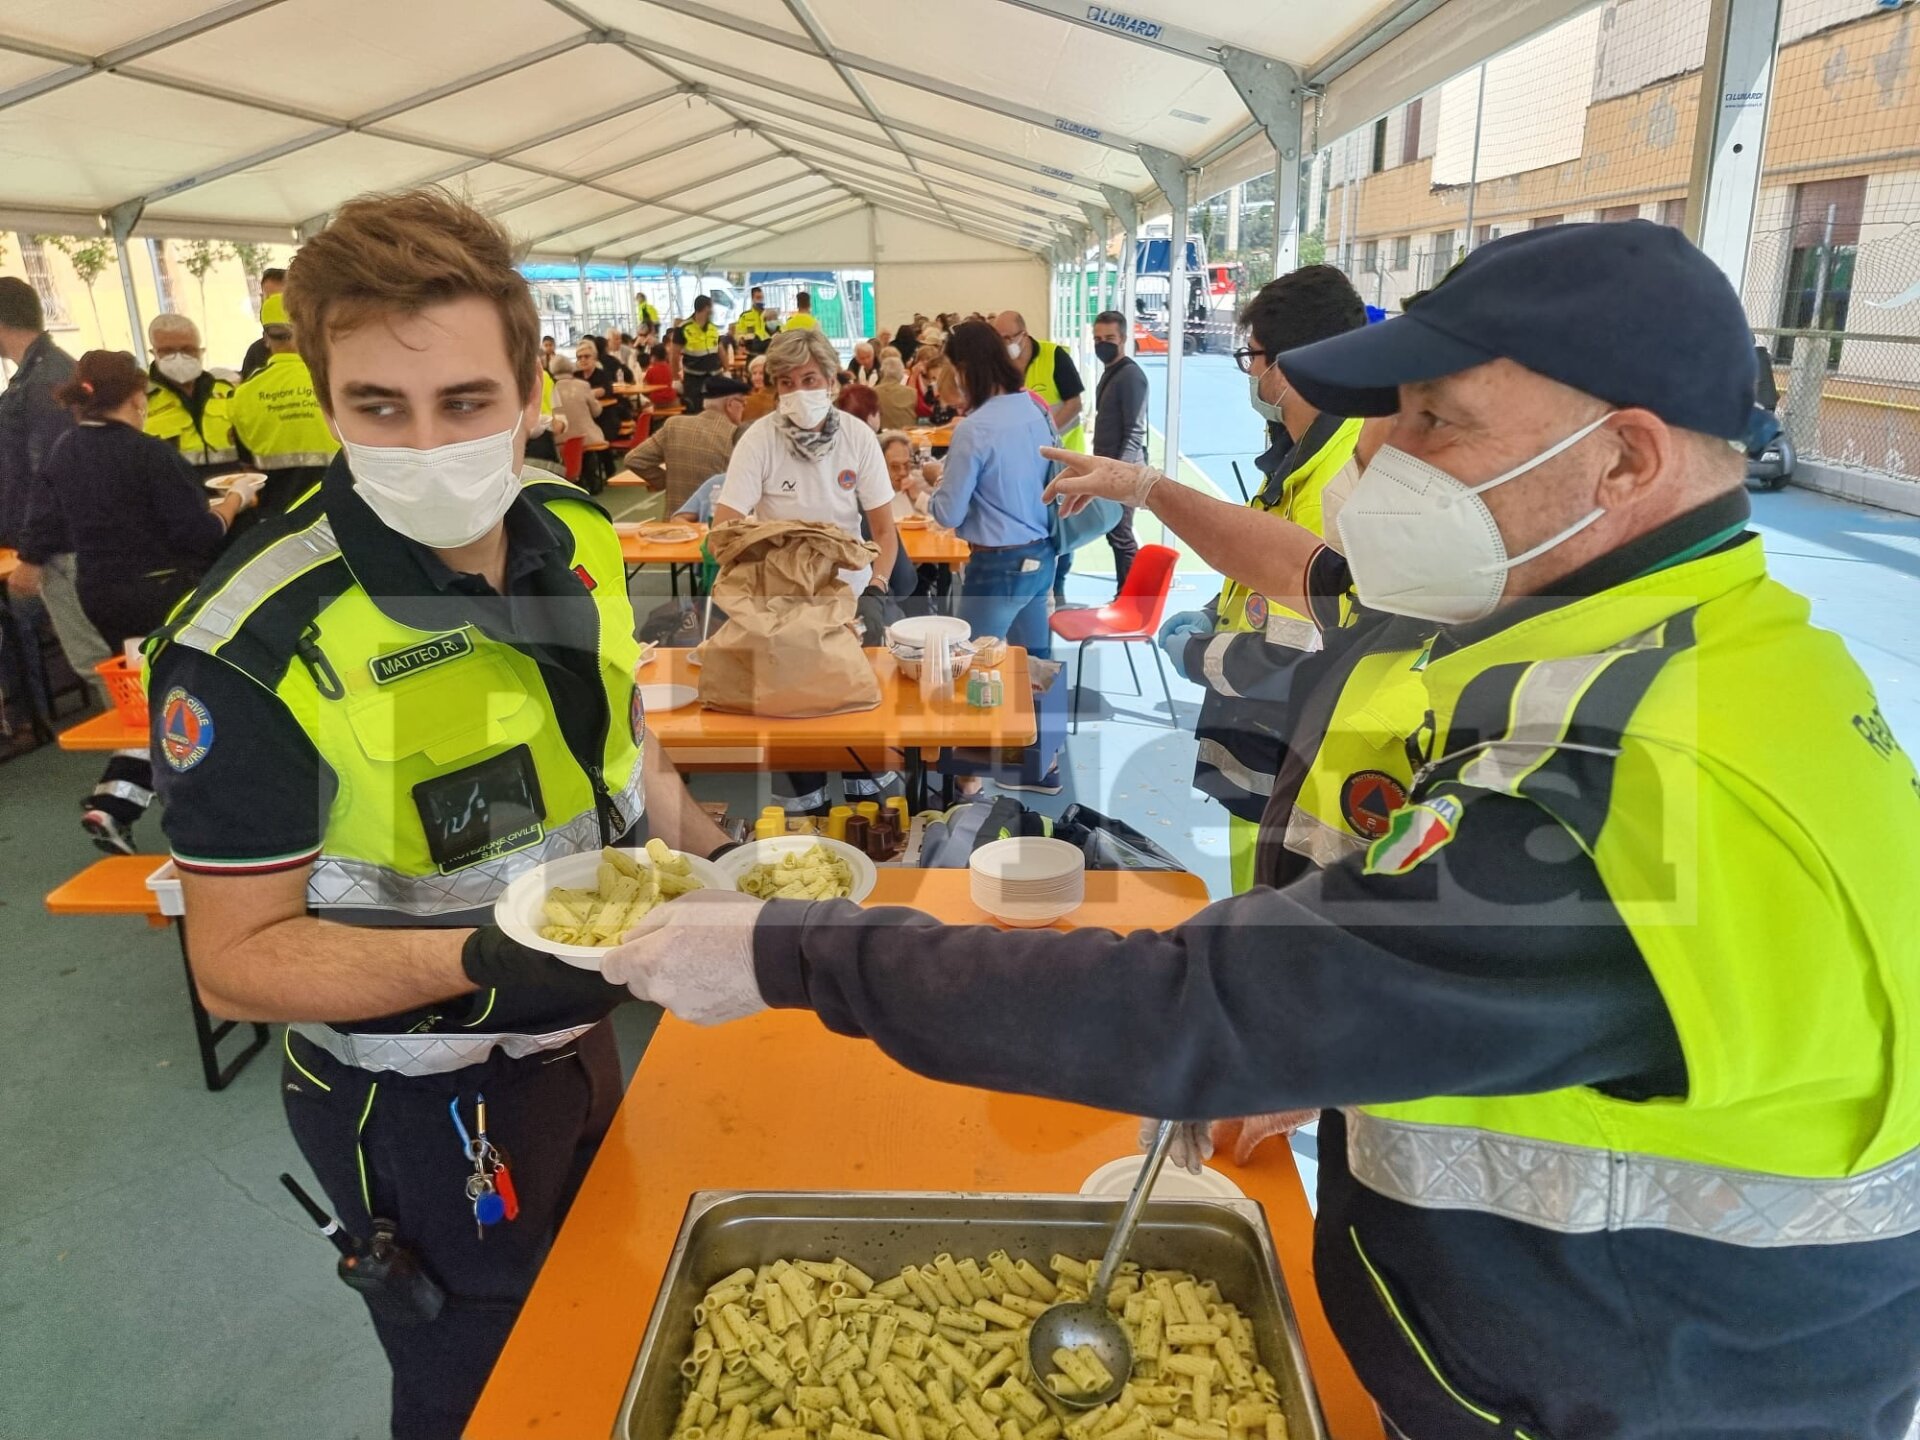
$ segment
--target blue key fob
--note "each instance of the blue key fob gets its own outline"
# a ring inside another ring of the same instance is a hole
[[[477,1198],[474,1204],[475,1219],[483,1226],[490,1226],[501,1222],[505,1217],[505,1204],[497,1192],[490,1191]]]

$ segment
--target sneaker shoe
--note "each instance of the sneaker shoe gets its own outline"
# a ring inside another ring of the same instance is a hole
[[[103,810],[91,808],[83,813],[82,826],[90,836],[95,846],[108,854],[119,855],[133,855],[137,852],[130,826]]]
[[[1014,791],[1047,795],[1059,795],[1063,788],[1057,769],[1037,782],[997,781],[998,788],[1003,791]]]

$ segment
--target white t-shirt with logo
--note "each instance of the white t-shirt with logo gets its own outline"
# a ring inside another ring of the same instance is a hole
[[[716,503],[763,520],[812,521],[833,523],[857,538],[861,536],[862,518],[866,511],[890,506],[894,496],[884,456],[873,430],[860,419],[840,413],[833,443],[819,459],[803,460],[779,432],[777,415],[768,415],[750,425],[735,445]],[[871,577],[871,568],[840,573],[857,595],[865,589]]]

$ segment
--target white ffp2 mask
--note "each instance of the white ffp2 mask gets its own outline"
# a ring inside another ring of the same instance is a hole
[[[522,421],[519,416],[510,430],[432,449],[363,445],[340,438],[356,490],[386,526],[433,549],[452,549],[474,542],[494,529],[522,489],[515,470],[514,444]]]
[[[825,389],[790,391],[780,396],[778,402],[779,411],[788,421],[802,429],[814,429],[824,421],[832,403],[831,394]]]
[[[193,385],[204,371],[203,361],[192,355],[181,353],[171,353],[157,358],[154,363],[159,373],[175,384],[184,387]]]
[[[1499,604],[1512,569],[1555,548],[1602,518],[1606,510],[1598,506],[1567,528],[1521,554],[1510,557],[1494,516],[1482,497],[1485,492],[1529,472],[1578,443],[1616,413],[1609,411],[1529,460],[1477,486],[1469,486],[1438,467],[1388,444],[1377,451],[1338,513],[1339,547],[1350,565],[1360,601],[1371,608],[1446,624],[1466,623],[1485,617]]]
[[[1279,402],[1268,402],[1262,397],[1260,388],[1264,372],[1258,374],[1249,373],[1249,390],[1251,406],[1257,415],[1265,421],[1272,424],[1280,424],[1284,421],[1281,406],[1289,390],[1283,389]]]
[[[1328,480],[1321,493],[1323,538],[1328,545],[1337,552],[1344,553],[1344,542],[1341,538],[1338,526],[1339,518],[1357,487],[1363,473],[1357,457],[1350,456],[1343,466]]]

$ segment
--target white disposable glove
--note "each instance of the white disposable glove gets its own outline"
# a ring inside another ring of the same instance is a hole
[[[753,931],[764,902],[734,891],[702,889],[656,907],[600,963],[605,979],[628,987],[637,998],[661,1005],[680,1019],[700,1025],[714,1025],[749,1016],[767,1008],[756,982],[753,955]]]
[[[1274,1137],[1288,1137],[1301,1126],[1316,1119],[1320,1112],[1316,1109],[1306,1109],[1215,1121],[1212,1126],[1211,1143],[1224,1151],[1230,1148],[1234,1163],[1244,1166],[1250,1163],[1258,1146]]]
[[[235,479],[228,487],[228,491],[241,497],[243,510],[251,507],[257,503],[258,496],[268,477],[264,473],[248,472]]]
[[[1168,1153],[1169,1162],[1190,1173],[1198,1174],[1213,1151],[1209,1122],[1177,1122]],[[1148,1117],[1140,1122],[1138,1143],[1142,1151],[1150,1152],[1161,1121]]]
[[[1047,459],[1066,466],[1042,496],[1047,503],[1059,500],[1062,516],[1070,516],[1094,499],[1111,499],[1135,508],[1144,507],[1154,486],[1169,477],[1148,466],[1051,447],[1043,447],[1039,453]]]

